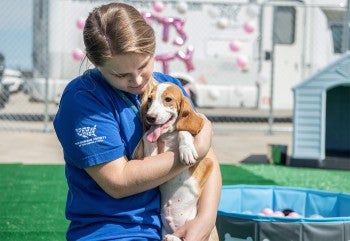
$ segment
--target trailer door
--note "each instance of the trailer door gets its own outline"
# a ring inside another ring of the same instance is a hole
[[[269,108],[272,100],[272,108],[277,109],[292,109],[293,103],[292,87],[301,81],[303,63],[302,62],[302,57],[304,50],[304,37],[305,21],[304,10],[300,5],[286,4],[272,4],[262,6],[262,31],[261,58],[262,56],[261,72],[266,81],[262,83],[261,94],[261,107]]]

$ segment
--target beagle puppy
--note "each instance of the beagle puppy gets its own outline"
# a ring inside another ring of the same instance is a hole
[[[212,170],[213,166],[212,160],[208,158],[196,163],[198,155],[194,146],[194,135],[198,134],[203,126],[203,119],[195,113],[188,98],[184,96],[180,88],[174,84],[166,82],[155,86],[144,103],[141,103],[141,116],[145,129],[145,133],[136,152],[136,158],[141,158],[145,156],[149,156],[164,152],[179,149],[180,159],[184,164],[192,166],[164,184],[160,185],[161,201],[161,216],[163,225],[162,232],[165,241],[178,241],[182,240],[172,234],[176,229],[195,217],[197,213],[197,203],[202,191],[204,185]],[[210,241],[214,241],[219,240],[216,228],[214,228],[211,234]]]

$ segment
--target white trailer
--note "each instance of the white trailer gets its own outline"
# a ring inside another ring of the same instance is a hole
[[[250,1],[246,0],[200,1],[193,0],[169,1],[138,1],[130,0],[125,2],[133,5],[139,9],[157,33],[156,70],[174,75],[185,83],[196,105],[200,107],[265,108],[289,109],[293,107],[292,87],[331,61],[339,55],[335,49],[334,33],[331,28],[333,23],[340,25],[346,9],[344,1],[311,1]],[[50,101],[57,101],[66,83],[86,68],[80,61],[83,51],[82,30],[83,22],[89,12],[94,7],[110,1],[67,0],[52,0],[48,1],[34,0],[34,72],[33,89],[43,89],[34,86],[43,84],[48,81],[48,97]],[[43,98],[42,91],[36,91],[36,98]]]

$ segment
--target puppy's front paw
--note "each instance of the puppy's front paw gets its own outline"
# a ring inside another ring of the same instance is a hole
[[[168,235],[170,234],[166,235],[165,235],[163,239],[163,241],[181,241],[181,239],[173,235]]]
[[[194,139],[192,135],[187,131],[179,131],[178,139],[179,141],[179,147],[180,161],[185,164],[188,165],[192,165],[196,163],[196,159],[198,158],[198,155],[194,145]]]
[[[179,146],[180,161],[187,165],[191,165],[195,164],[196,160],[198,157],[198,155],[196,149],[195,150],[194,145],[183,144]]]

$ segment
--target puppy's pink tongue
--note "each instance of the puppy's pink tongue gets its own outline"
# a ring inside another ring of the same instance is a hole
[[[161,126],[159,125],[152,125],[149,130],[147,135],[146,138],[149,142],[153,143],[157,141],[161,133]]]

